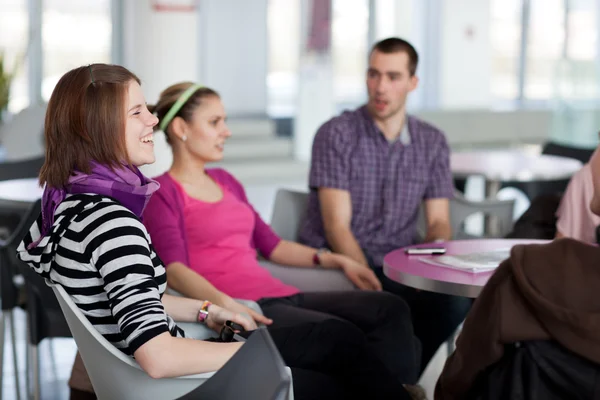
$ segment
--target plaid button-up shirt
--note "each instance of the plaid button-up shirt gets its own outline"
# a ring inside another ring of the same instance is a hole
[[[419,207],[424,199],[453,197],[454,188],[449,163],[449,148],[444,135],[440,130],[412,116],[407,116],[407,122],[398,140],[390,143],[376,126],[365,106],[353,111],[347,111],[322,125],[314,138],[309,183],[311,190],[306,218],[301,226],[300,241],[314,247],[327,247],[317,192],[320,187],[334,188],[349,191],[352,203],[351,229],[359,244],[376,265],[381,266],[384,255],[393,250],[413,243],[416,235],[416,224]]]

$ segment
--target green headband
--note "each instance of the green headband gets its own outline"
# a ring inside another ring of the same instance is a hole
[[[160,123],[159,127],[162,131],[166,133],[165,129],[182,107],[197,90],[204,86],[198,84],[194,84],[184,91],[170,109]]]

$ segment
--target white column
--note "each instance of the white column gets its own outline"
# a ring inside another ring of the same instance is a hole
[[[268,63],[267,18],[267,0],[204,0],[200,3],[200,25],[199,42],[201,56],[199,60],[200,79],[202,83],[218,91],[222,97],[226,110],[230,116],[238,115],[242,116],[253,115],[266,116],[267,104],[267,87],[266,82]]]
[[[266,115],[267,97],[266,79],[267,69],[267,0],[204,0],[197,3],[197,11],[158,11],[153,8],[151,0],[124,1],[123,36],[123,64],[139,76],[143,83],[144,92],[149,103],[155,102],[160,92],[172,84],[183,81],[195,81],[211,87],[221,94],[229,116],[244,115]],[[154,165],[143,167],[144,173],[154,176],[166,171],[172,163],[171,151],[162,135],[156,135],[155,142],[156,161]]]
[[[310,161],[312,142],[315,134],[320,125],[333,116],[335,112],[335,104],[333,92],[333,67],[331,57],[331,36],[328,48],[317,51],[307,51],[309,37],[311,30],[313,7],[313,1],[328,1],[331,10],[331,0],[302,0],[301,5],[301,48],[299,72],[299,86],[297,111],[294,121],[294,157],[299,161]],[[331,21],[329,21],[329,32],[331,35]]]
[[[445,108],[463,109],[468,108],[489,108],[492,100],[490,85],[491,80],[490,9],[490,1],[474,0],[445,0],[439,2],[441,7],[441,57],[439,61],[440,87],[440,107]]]
[[[198,15],[196,11],[186,12],[154,11],[150,0],[136,0],[134,1],[124,1],[123,37],[123,64],[138,76],[142,81],[142,86],[147,102],[152,104],[157,101],[160,92],[172,84],[183,81],[198,81]],[[172,163],[172,154],[163,134],[159,133],[155,137],[155,147],[156,161],[153,165],[143,166],[142,171],[149,176],[156,176],[166,171]]]

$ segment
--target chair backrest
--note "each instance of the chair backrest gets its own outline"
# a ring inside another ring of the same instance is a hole
[[[60,285],[51,284],[74,337],[97,396],[100,400],[107,399],[183,399],[215,398],[225,400],[238,400],[242,398],[252,400],[290,398],[290,373],[285,367],[267,331],[261,329],[251,336],[243,346],[219,371],[176,378],[153,379],[131,358],[122,353],[109,342],[95,329]],[[286,395],[279,398],[282,392]]]
[[[19,293],[19,289],[15,284],[15,277],[19,275],[18,260],[16,257],[16,250],[19,244],[25,236],[31,226],[35,222],[41,211],[41,199],[32,204],[22,217],[17,226],[6,240],[0,240],[0,293],[2,308],[4,310],[8,310],[13,308],[17,305]],[[10,210],[3,208],[3,211],[10,211]],[[2,207],[7,207],[7,204],[3,204]]]
[[[176,399],[194,389],[208,379],[212,373],[197,376],[180,378],[170,378],[158,380],[152,378],[140,368],[133,358],[127,356],[105,339],[91,324],[66,292],[62,286],[52,284],[52,289],[57,298],[73,335],[98,399],[103,400],[126,398],[138,400],[149,399]]]
[[[68,337],[72,337],[70,329],[55,295],[45,282],[46,281],[25,263],[19,260],[17,262],[21,275],[24,279],[25,283],[27,298],[26,308],[29,325],[29,335],[28,339],[30,344],[37,345],[45,338]]]
[[[553,142],[547,142],[543,147],[542,154],[547,155],[553,155],[566,157],[576,159],[580,161],[584,164],[588,162],[595,149],[596,148],[582,148],[564,145],[559,143]]]
[[[499,229],[498,237],[502,237],[511,231],[514,206],[514,200],[497,200],[469,201],[460,193],[456,193],[455,197],[450,202],[450,221],[453,233],[454,239],[471,237],[463,231],[462,226],[466,218],[472,214],[479,213],[496,218]],[[308,202],[308,193],[285,189],[279,189],[276,194],[271,221],[271,227],[281,238],[286,240],[297,241],[300,224],[305,216]],[[417,230],[419,234],[424,234],[426,225],[422,207],[418,216]]]
[[[44,154],[44,141],[43,136],[44,122],[47,105],[43,104],[29,107],[23,110],[12,118],[9,122],[3,124],[0,130],[0,141],[5,151],[6,156],[5,160],[20,160],[38,157]]]
[[[43,155],[26,159],[2,162],[0,164],[0,181],[16,179],[37,178],[45,159]]]
[[[213,377],[193,391],[177,400],[216,399],[276,400],[292,399],[293,395],[291,383],[291,376],[284,363],[267,329],[263,327],[255,331],[231,360],[215,373]]]
[[[297,241],[300,225],[306,214],[308,199],[308,192],[302,192],[286,189],[279,189],[276,194],[271,221],[271,227],[282,239],[292,241]]]
[[[449,203],[450,209],[450,223],[454,240],[474,238],[474,236],[466,233],[463,228],[465,220],[471,215],[481,213],[485,216],[493,218],[496,229],[494,237],[503,237],[511,231],[513,224],[513,216],[515,200],[494,200],[472,201],[468,200],[460,193],[456,192],[455,197],[451,199]],[[418,236],[422,239],[426,231],[426,221],[423,207],[421,207],[418,218],[417,227]]]
[[[472,237],[464,232],[463,225],[466,218],[474,214],[481,213],[487,217],[492,217],[495,228],[495,237],[503,237],[511,231],[513,223],[513,218],[515,199],[505,200],[494,200],[472,201],[465,199],[462,195],[458,194],[450,201],[450,222],[454,239],[462,239]]]

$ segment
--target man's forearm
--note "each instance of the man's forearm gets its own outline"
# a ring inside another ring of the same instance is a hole
[[[327,240],[330,245],[332,250],[337,253],[343,254],[364,265],[368,265],[366,258],[357,240],[349,228],[336,228],[327,233]]]
[[[424,242],[432,242],[438,240],[451,240],[452,236],[451,228],[449,224],[444,222],[439,222],[441,223],[436,223],[429,226],[427,230],[427,234]]]

